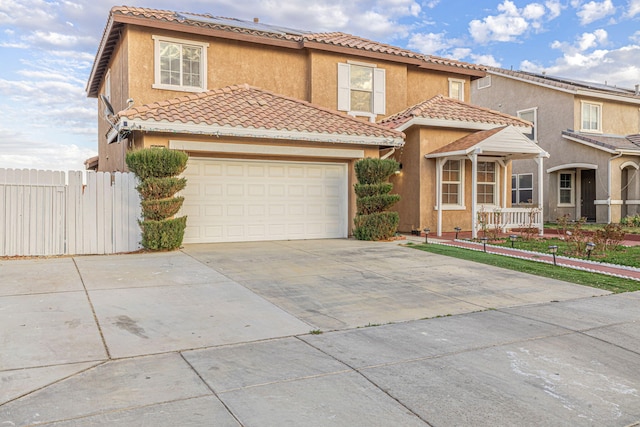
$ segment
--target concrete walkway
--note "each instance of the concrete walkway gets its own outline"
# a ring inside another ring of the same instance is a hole
[[[0,261],[0,426],[46,425],[51,426],[258,426],[597,425],[626,426],[640,421],[640,293],[610,295],[604,291],[536,277],[418,251],[391,243],[371,243],[348,240],[326,240],[205,245],[189,245],[181,252]]]

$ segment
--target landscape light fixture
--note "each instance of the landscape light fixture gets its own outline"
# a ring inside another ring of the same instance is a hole
[[[430,231],[430,229],[428,228],[426,228],[423,230],[425,234],[425,243],[428,243],[428,235]]]
[[[486,246],[488,239],[488,237],[484,236],[485,237],[481,237],[480,239],[483,243],[483,249],[486,254]]]
[[[554,266],[557,266],[556,259],[556,255],[558,248],[558,246],[556,245],[551,245],[547,247],[549,251],[553,256],[553,262]]]
[[[460,227],[456,227],[454,228],[455,232],[455,240],[458,240],[458,235],[461,230],[461,228]]]
[[[596,244],[592,242],[588,242],[587,244],[586,242],[587,259],[590,259],[591,254],[596,245]]]
[[[516,240],[517,242],[518,235],[514,234],[511,234],[509,237],[509,238],[511,242],[511,247],[514,248],[514,244]]]

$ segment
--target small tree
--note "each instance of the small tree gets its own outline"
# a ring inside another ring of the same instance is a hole
[[[176,178],[186,167],[188,156],[184,152],[160,148],[148,148],[129,152],[126,157],[126,162],[130,170],[137,176],[140,181],[137,189],[141,196],[141,201],[143,220],[139,221],[142,231],[142,247],[153,250],[174,250],[182,245],[187,216],[174,218],[182,205],[185,197],[174,197],[176,193],[186,187],[186,178]]]
[[[398,163],[392,159],[378,159],[368,158],[358,161],[355,165],[355,170],[358,183],[354,186],[357,198],[357,211],[354,220],[355,227],[354,232],[355,237],[360,240],[389,240],[395,233],[399,223],[398,213],[387,211],[400,200],[400,196],[396,194],[389,194],[394,186],[388,182],[389,177],[398,170]]]

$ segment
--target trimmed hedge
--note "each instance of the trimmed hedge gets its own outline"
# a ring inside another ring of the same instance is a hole
[[[353,186],[357,197],[369,197],[380,194],[387,194],[393,189],[393,184],[386,182],[387,183],[373,184],[363,184],[357,183]]]
[[[137,188],[142,198],[141,204],[142,208],[143,220],[139,221],[142,231],[142,247],[153,250],[172,250],[180,247],[183,240],[187,217],[172,218],[180,209],[184,201],[184,197],[172,197],[179,191],[186,187],[186,178],[177,178],[176,176],[184,171],[189,156],[184,152],[161,148],[149,148],[129,152],[126,156],[126,161],[129,168],[141,181]]]
[[[378,212],[384,212],[390,208],[400,200],[400,195],[394,194],[380,194],[371,196],[358,198],[356,202],[357,204],[357,215],[367,215]]]
[[[141,183],[137,188],[143,200],[150,199],[163,199],[171,197],[178,192],[184,189],[187,182],[185,178],[168,177],[166,178],[148,178]]]
[[[366,240],[370,241],[387,240],[395,234],[399,223],[399,214],[396,212],[378,212],[373,214],[357,216],[354,220],[355,228],[354,233],[354,237],[359,240]]]
[[[156,178],[173,177],[178,175],[183,172],[186,167],[188,156],[185,152],[162,148],[148,148],[128,152],[126,156],[126,162],[129,169],[142,181],[144,181],[149,178]]]
[[[359,182],[353,186],[357,196],[357,211],[354,220],[354,236],[360,240],[387,240],[394,236],[399,223],[399,216],[397,212],[387,212],[391,207],[400,200],[400,196],[396,194],[389,194],[393,188],[392,184],[388,182],[389,177],[398,170],[399,163],[392,159],[375,159],[369,158],[358,161],[355,165],[356,176]]]
[[[361,184],[380,184],[384,182],[399,169],[399,163],[393,159],[384,159],[368,158],[358,161],[355,165],[355,170],[358,181]]]
[[[169,197],[171,198],[142,200],[141,204],[143,217],[147,220],[151,220],[160,221],[174,216],[180,209],[184,201],[184,197]]]
[[[147,220],[139,222],[142,230],[142,242],[143,247],[153,250],[174,250],[180,247],[183,240],[187,217],[181,217],[159,221]]]

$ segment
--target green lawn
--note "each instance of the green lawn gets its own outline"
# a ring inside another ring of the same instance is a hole
[[[485,264],[564,281],[607,290],[616,293],[636,291],[640,290],[640,281],[620,278],[584,271],[542,263],[461,248],[437,244],[413,244],[409,243],[408,246],[419,250]],[[547,245],[556,243],[548,243]]]
[[[602,248],[596,247],[592,253],[591,260],[601,262],[640,268],[640,246],[627,247],[619,246],[605,252]],[[558,255],[584,259],[588,258],[585,251],[579,257],[570,252],[570,247],[565,241],[558,238],[549,238],[547,239],[535,239],[525,240],[519,239],[514,245],[515,248],[537,252],[548,253],[548,246],[553,245],[558,246]],[[507,237],[501,242],[492,242],[492,244],[507,247],[511,247],[511,243]]]

